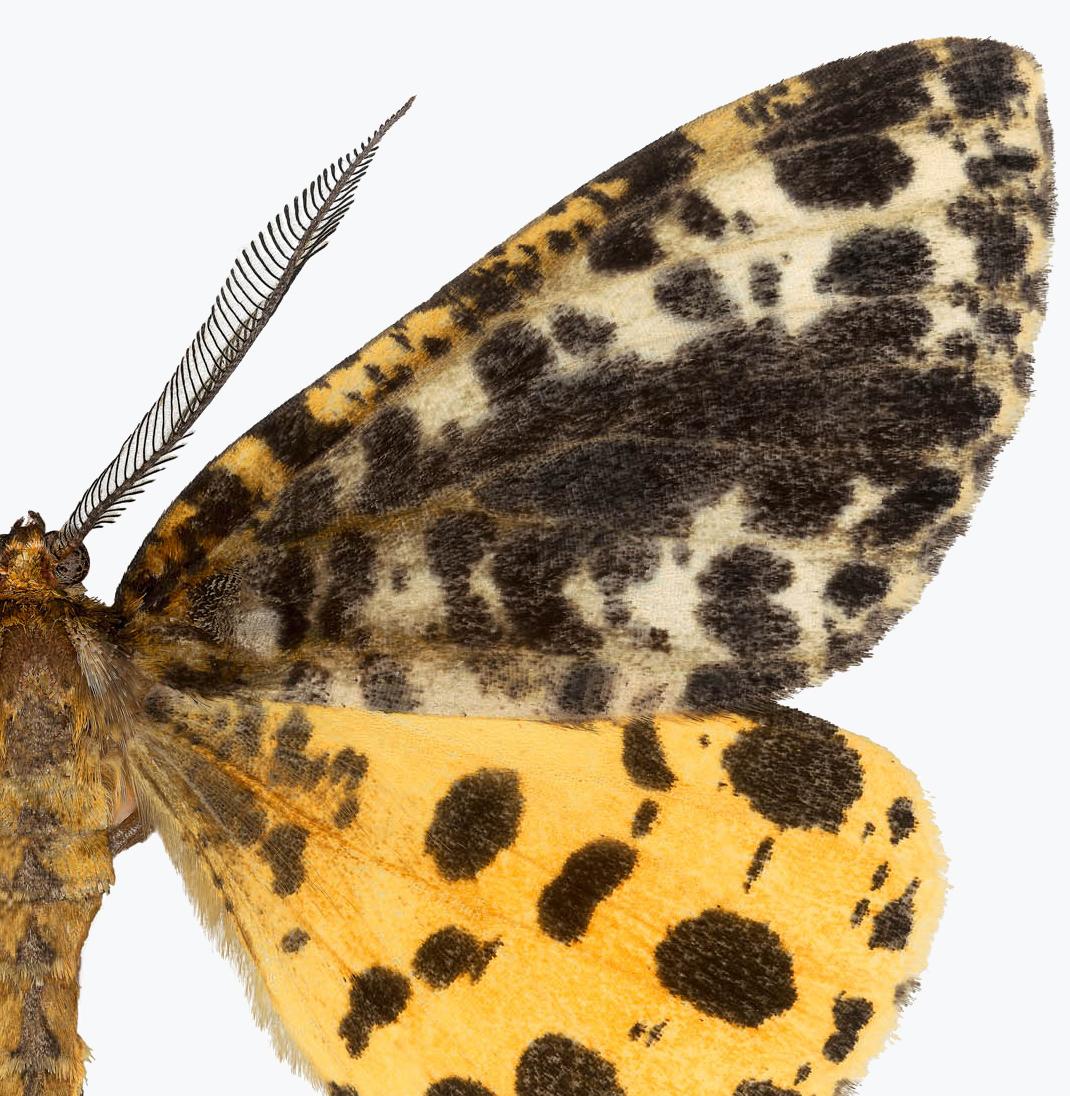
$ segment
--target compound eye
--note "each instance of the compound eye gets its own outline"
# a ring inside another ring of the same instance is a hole
[[[75,585],[83,581],[90,569],[90,558],[87,550],[83,545],[79,544],[67,550],[63,556],[56,559],[53,568],[56,579],[61,585],[68,586]],[[55,534],[50,532],[46,537],[46,544],[52,553]]]

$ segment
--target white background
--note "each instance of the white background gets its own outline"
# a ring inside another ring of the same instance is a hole
[[[576,185],[678,124],[747,92],[830,59],[910,39],[949,34],[998,37],[1031,48],[1046,65],[1056,142],[1070,140],[1065,47],[1040,2],[767,5],[538,3],[397,5],[386,15],[347,5],[184,4],[165,14],[147,6],[49,4],[6,8],[0,28],[1,195],[0,524],[33,507],[57,526],[157,392],[204,315],[235,252],[321,165],[361,139],[413,91],[417,105],[386,142],[341,233],[308,270],[231,384],[206,415],[183,457],[118,525],[91,536],[91,592],[108,600],[127,562],[170,498],[207,460],[249,426]],[[922,601],[866,663],[799,697],[798,705],[890,746],[921,777],[933,800],[951,862],[951,897],[921,994],[862,1089],[865,1096],[1055,1092],[1064,1081],[1067,998],[1066,872],[1066,439],[1069,423],[1065,257],[1056,253],[1049,320],[1038,344],[1036,397],[966,535]],[[267,1037],[252,1025],[237,977],[205,939],[156,838],[119,859],[117,885],[94,926],[84,959],[81,1031],[94,1050],[88,1095],[311,1092],[275,1060]]]

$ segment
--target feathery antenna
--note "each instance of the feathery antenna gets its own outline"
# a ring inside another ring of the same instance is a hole
[[[356,188],[371,164],[383,136],[409,110],[412,98],[384,122],[363,145],[331,164],[279,213],[237,258],[211,310],[156,402],[152,405],[110,463],[87,490],[69,519],[55,536],[53,551],[60,556],[72,551],[95,528],[112,522],[151,481],[154,473],[174,456],[184,437],[244,357],[309,259],[324,248],[353,202]]]

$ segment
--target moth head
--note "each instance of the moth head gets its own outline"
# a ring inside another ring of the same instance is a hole
[[[88,574],[90,561],[87,550],[80,544],[60,548],[57,532],[47,532],[42,516],[33,510],[26,517],[17,520],[7,535],[0,535],[0,594],[31,593],[35,591],[53,591],[61,588],[78,586]]]

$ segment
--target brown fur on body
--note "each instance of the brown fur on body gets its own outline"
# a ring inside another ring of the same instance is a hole
[[[80,954],[92,920],[114,878],[108,832],[120,791],[117,745],[122,658],[108,641],[108,613],[74,587],[64,588],[55,577],[42,526],[37,521],[15,528],[0,546],[0,1096],[39,1096],[81,1093],[87,1049],[76,1032]]]

